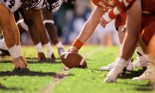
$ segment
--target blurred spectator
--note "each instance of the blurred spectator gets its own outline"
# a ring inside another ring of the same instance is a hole
[[[101,45],[105,46],[112,45],[118,45],[119,43],[117,32],[115,29],[114,22],[113,20],[112,22],[108,23],[104,29],[102,30],[103,32],[101,34],[100,39],[101,41],[100,40]]]
[[[84,24],[87,20],[89,17],[91,13],[94,8],[94,5],[89,1],[91,0],[76,0],[78,1],[74,4],[74,8],[71,8],[67,9],[65,16],[66,21],[61,21],[61,25],[63,23],[65,24],[62,30],[63,40],[64,42],[62,43],[67,44],[71,44],[79,34]],[[89,44],[93,44],[110,45],[116,45],[118,44],[118,40],[116,36],[117,36],[115,31],[114,24],[113,22],[111,23],[104,28],[99,24],[94,33],[91,37],[86,43]],[[59,23],[58,25],[60,25]]]
[[[67,11],[71,9],[73,12],[74,4],[67,3],[63,3],[58,11],[53,14],[54,21],[57,28],[59,38],[60,37],[62,37],[62,30],[66,23],[66,11]]]
[[[86,21],[89,16],[90,12],[91,12],[89,6],[88,8],[89,0],[77,0],[75,4],[73,5],[75,5],[73,10],[69,9],[66,13],[66,24],[63,29],[63,33],[64,41],[65,44],[69,44],[73,42],[73,40],[77,37],[79,33],[82,28],[82,27]]]

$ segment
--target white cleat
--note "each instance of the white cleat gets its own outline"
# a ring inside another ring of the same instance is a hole
[[[113,67],[114,69],[114,67],[116,64],[116,62],[114,62],[105,67],[101,67],[100,70],[101,71],[110,71]],[[128,66],[126,68],[127,71],[132,71],[133,70],[133,66],[131,60],[128,64]]]
[[[134,69],[135,67],[140,68],[147,67],[148,65],[149,60],[144,56],[137,56],[137,59],[133,64]]]
[[[116,62],[114,62],[110,64],[105,67],[105,66],[100,68],[100,71],[109,71],[110,70],[115,66]]]
[[[133,69],[132,59],[128,64],[128,66],[126,68],[127,71],[132,71]]]
[[[138,77],[134,77],[132,80],[154,80],[155,78],[155,66],[154,66],[150,64],[147,69],[143,74]]]

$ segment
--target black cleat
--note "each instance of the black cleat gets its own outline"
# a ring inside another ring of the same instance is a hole
[[[4,57],[5,56],[10,56],[10,54],[8,50],[0,49],[0,56]]]

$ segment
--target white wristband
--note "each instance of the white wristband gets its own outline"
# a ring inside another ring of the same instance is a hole
[[[112,21],[113,20],[109,17],[109,13],[105,13],[103,16],[104,19],[108,22]]]
[[[117,15],[121,13],[117,7],[115,7],[113,11],[114,14]]]
[[[18,49],[16,45],[12,46],[14,47],[8,48],[8,50],[12,58],[18,58],[19,56],[17,50],[18,52]]]

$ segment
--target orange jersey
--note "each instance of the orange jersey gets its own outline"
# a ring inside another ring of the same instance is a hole
[[[115,22],[115,27],[117,31],[119,27],[123,25],[125,25],[126,17],[126,13],[124,12],[122,13],[117,16],[116,15]]]
[[[103,18],[108,22],[109,22],[116,18],[115,23],[116,30],[119,26],[126,24],[125,23],[126,16],[125,13],[120,13],[123,11],[119,11],[119,9],[118,8],[114,6],[114,4],[108,2],[108,0],[92,0],[93,3],[97,6],[103,9],[104,10],[108,11],[108,12],[103,15]],[[107,10],[112,9],[110,11]]]
[[[116,8],[117,6],[120,11],[125,11],[129,9],[133,4],[136,0],[114,0],[114,3],[116,6]],[[155,11],[155,0],[141,0],[142,4],[142,11],[145,12],[150,13],[154,13]]]
[[[112,2],[108,2],[108,0],[92,0],[92,3],[101,8],[105,11],[107,11],[112,8],[114,7],[114,3]]]
[[[142,38],[145,44],[148,45],[151,39],[155,34],[155,29],[154,31],[155,23],[155,16],[153,15],[143,14],[142,23],[141,28],[142,34]]]

